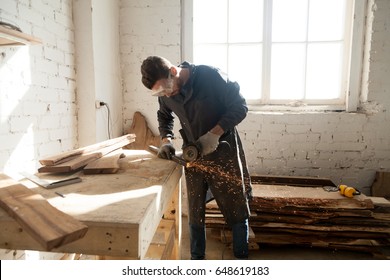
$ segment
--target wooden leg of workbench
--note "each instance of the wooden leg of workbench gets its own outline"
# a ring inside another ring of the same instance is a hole
[[[179,180],[172,197],[171,203],[167,210],[164,214],[163,219],[171,220],[175,221],[175,234],[174,247],[172,251],[171,259],[181,259],[181,246],[182,224],[182,213],[181,209],[182,205],[181,200],[181,180]]]
[[[182,227],[181,206],[181,182],[180,179],[172,195],[171,201],[166,210],[163,216],[146,253],[144,259],[151,260],[181,259],[181,231]],[[110,256],[98,256],[97,259],[104,260],[127,259],[129,258]]]

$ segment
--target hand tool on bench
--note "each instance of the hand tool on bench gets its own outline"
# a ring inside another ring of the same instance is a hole
[[[44,179],[38,177],[32,174],[30,174],[26,172],[20,172],[20,174],[27,178],[29,180],[47,189],[57,188],[58,187],[72,184],[77,183],[82,181],[80,177],[76,177],[66,178],[58,180],[54,180],[48,181]]]

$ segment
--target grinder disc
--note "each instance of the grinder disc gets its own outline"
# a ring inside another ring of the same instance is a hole
[[[182,156],[185,161],[190,162],[194,161],[198,158],[199,152],[196,146],[192,145],[188,145],[190,146],[186,146],[183,150],[183,152]]]

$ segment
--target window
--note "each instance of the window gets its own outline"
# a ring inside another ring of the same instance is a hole
[[[362,43],[362,22],[364,18],[364,0],[212,0],[195,0],[190,7],[185,7],[184,16],[189,19],[192,13],[192,25],[187,23],[183,40],[185,45],[184,55],[196,64],[207,64],[215,66],[228,73],[229,77],[239,82],[242,92],[249,104],[272,105],[300,104],[317,105],[331,105],[335,108],[351,110],[356,110],[359,90]]]

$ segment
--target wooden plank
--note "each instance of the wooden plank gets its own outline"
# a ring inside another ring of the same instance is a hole
[[[147,150],[150,144],[151,145],[158,147],[160,146],[160,137],[154,135],[149,127],[145,117],[139,112],[135,112],[133,116],[133,121],[129,130],[129,133],[137,135],[135,141],[128,145],[126,148],[133,149],[142,149]]]
[[[38,169],[38,172],[43,173],[61,173],[74,171],[79,169],[87,165],[97,159],[111,152],[121,148],[134,141],[134,137],[130,136],[126,136],[124,137],[120,137],[120,141],[118,141],[110,145],[102,147],[93,152],[81,155],[69,161],[62,163],[54,165],[47,166],[43,166]]]
[[[75,219],[53,207],[40,195],[29,189],[25,186],[13,180],[4,174],[0,174],[0,206],[19,223],[21,227],[43,246],[44,249],[49,251],[55,248],[82,238],[88,230],[87,226]]]
[[[305,177],[280,176],[270,176],[264,175],[262,176],[251,176],[252,183],[256,184],[273,185],[287,185],[292,186],[309,187],[313,187],[336,186],[331,180],[327,178]]]
[[[390,198],[390,172],[376,172],[376,176],[374,181],[371,187],[372,196]]]
[[[390,227],[374,227],[360,226],[338,225],[312,225],[279,223],[275,222],[267,222],[269,223],[259,222],[261,223],[252,222],[251,225],[253,228],[270,229],[291,229],[302,230],[310,232],[319,232],[317,231],[331,232],[335,234],[340,233],[346,233],[351,234],[353,231],[353,234],[365,233],[367,234],[369,233],[373,235],[378,234],[378,236],[383,236],[390,239]]]
[[[117,173],[120,168],[119,163],[118,164],[119,159],[125,157],[125,153],[124,155],[122,148],[112,152],[96,160],[91,162],[84,167],[83,170],[84,174],[112,174]]]
[[[96,160],[102,156],[100,153],[95,153],[91,154],[81,155],[77,157],[76,157],[69,161],[55,165],[45,166],[38,168],[38,172],[41,173],[64,173],[74,171],[79,169],[91,162],[95,160]]]
[[[15,45],[36,44],[41,44],[42,42],[41,40],[37,38],[14,29],[8,28],[4,26],[0,26],[0,45],[2,46],[11,45]]]
[[[372,201],[363,194],[355,196],[352,198],[348,198],[341,195],[337,192],[327,192],[321,187],[312,187],[308,188],[304,187],[284,186],[278,185],[260,185],[252,184],[253,199],[251,205],[251,209],[256,210],[256,206],[259,205],[260,209],[263,205],[277,205],[281,208],[299,206],[300,208],[313,209],[336,209],[373,209],[374,207]]]
[[[121,142],[126,139],[133,141],[135,141],[135,134],[126,134],[126,135],[111,139],[97,143],[87,146],[74,150],[68,151],[47,157],[39,160],[42,165],[49,166],[69,161],[77,157],[77,156],[89,154],[96,152],[104,148],[115,144]]]

